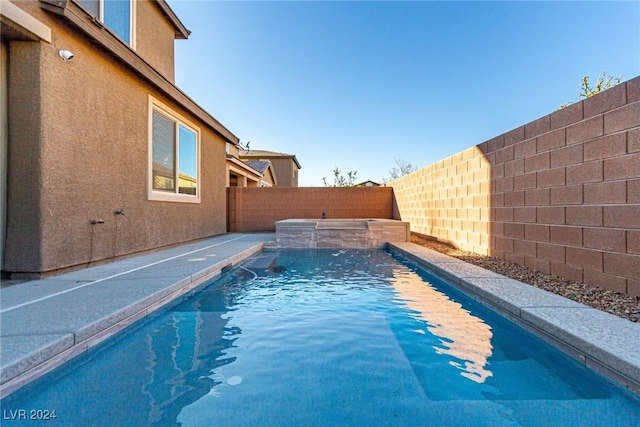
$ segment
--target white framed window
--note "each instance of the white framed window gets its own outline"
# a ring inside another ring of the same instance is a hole
[[[134,26],[135,20],[135,0],[77,0],[85,9],[103,23],[108,28],[127,44],[131,47],[135,48]]]
[[[148,200],[191,203],[200,203],[200,129],[164,104],[150,96],[149,104],[148,179]]]

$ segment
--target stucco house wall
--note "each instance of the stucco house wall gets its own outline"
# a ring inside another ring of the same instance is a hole
[[[7,224],[3,270],[12,273],[44,273],[219,234],[226,232],[225,143],[238,143],[237,139],[162,77],[156,78],[163,86],[142,77],[137,67],[124,62],[62,17],[40,8],[38,1],[16,3],[52,30],[52,43],[13,40],[8,44],[9,66],[9,110]],[[200,204],[148,200],[148,191],[150,102],[154,98],[200,130]],[[145,0],[138,10],[139,31],[146,27],[154,27],[153,34],[166,48],[168,38],[174,38],[175,29],[165,25],[166,19]],[[138,44],[141,49],[133,58],[149,52],[149,61],[158,65],[157,75],[173,74],[172,43],[166,58],[152,48],[142,48],[146,43],[139,37]],[[75,56],[72,61],[64,62],[57,56],[60,49],[71,50]],[[147,22],[145,9],[153,12],[157,25]],[[151,73],[148,63],[143,73]]]
[[[151,0],[136,0],[136,33],[135,50],[171,82],[175,82],[174,65],[174,42],[175,40],[174,29],[170,22],[164,17],[160,8],[156,6],[155,1]]]
[[[278,180],[278,186],[285,187],[298,187],[298,169],[295,163],[292,159],[286,158],[270,158],[276,175]]]

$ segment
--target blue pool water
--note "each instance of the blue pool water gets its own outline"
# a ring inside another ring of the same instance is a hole
[[[640,425],[640,401],[628,393],[409,263],[383,251],[345,250],[267,251],[251,259],[185,299],[2,401],[2,425],[34,425],[35,421],[18,420],[17,411],[55,411],[55,418],[39,425],[92,426],[346,426],[636,426]]]

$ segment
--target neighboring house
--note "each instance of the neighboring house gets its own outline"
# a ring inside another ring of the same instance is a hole
[[[379,187],[380,185],[380,184],[370,180],[369,180],[362,182],[355,185],[357,187]]]
[[[295,155],[294,155],[263,150],[244,150],[240,151],[239,159],[246,161],[270,161],[273,166],[277,180],[277,186],[282,187],[298,187],[298,171],[302,168]]]
[[[174,85],[174,39],[187,39],[189,32],[164,0],[43,0],[13,1],[1,0],[1,110],[2,160],[2,210],[2,270],[13,276],[31,276],[206,237],[226,232],[225,145],[237,147],[239,139]]]
[[[257,170],[262,176],[261,187],[271,187],[277,185],[277,182],[274,170],[270,161],[246,161],[245,163],[255,170]]]
[[[238,146],[233,144],[227,144],[227,149],[226,156],[227,160],[226,165],[226,174],[227,176],[226,187],[271,187],[276,185],[276,180],[274,171],[270,161],[262,162],[241,161],[239,157],[240,150]]]

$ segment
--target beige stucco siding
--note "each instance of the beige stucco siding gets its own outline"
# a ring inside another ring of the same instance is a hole
[[[160,10],[154,2],[147,0],[138,0],[136,4],[137,8],[136,13],[136,52],[167,78],[169,81],[174,82],[174,42],[175,32],[170,22],[165,19]]]
[[[45,14],[41,16],[52,28],[52,44],[33,42],[12,43],[10,50],[10,135],[11,169],[8,186],[9,210],[4,270],[12,272],[44,272],[88,263],[149,249],[224,233],[226,229],[225,168],[225,140],[207,125],[101,50],[83,38],[82,34]],[[199,127],[201,134],[201,203],[176,203],[148,201],[147,196],[149,96],[153,96]],[[72,62],[62,62],[56,53],[60,49],[69,49],[76,55]],[[113,214],[117,209],[124,209],[125,216]],[[102,224],[90,224],[93,219],[104,220]]]
[[[295,165],[292,159],[288,158],[270,158],[277,177],[277,182],[278,186],[287,187],[298,187],[297,176],[294,176],[294,171]]]
[[[42,181],[40,177],[42,155],[40,143],[41,135],[41,95],[40,78],[41,72],[40,61],[46,44],[37,42],[12,41],[9,45],[8,49],[11,60],[8,75],[9,96],[8,101],[8,156],[7,201],[6,233],[4,269],[19,262],[26,269],[36,269],[42,262],[41,246],[42,242],[42,229],[38,226],[41,215],[41,203]]]

